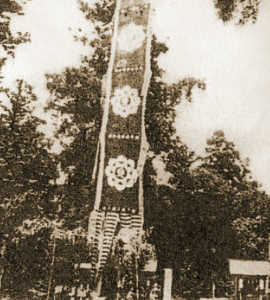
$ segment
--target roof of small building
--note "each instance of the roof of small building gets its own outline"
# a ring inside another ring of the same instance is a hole
[[[240,275],[259,276],[263,276],[270,275],[270,262],[268,261],[245,260],[230,259],[229,260],[229,270],[230,274],[235,275]]]

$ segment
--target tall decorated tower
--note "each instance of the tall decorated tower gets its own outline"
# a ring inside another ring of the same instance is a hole
[[[105,100],[103,104],[103,116],[99,140],[97,160],[95,175],[96,181],[96,191],[94,208],[90,215],[88,233],[88,239],[92,246],[92,260],[93,270],[92,274],[95,278],[97,283],[97,297],[102,292],[102,273],[112,249],[113,242],[117,234],[125,232],[132,234],[139,238],[142,232],[144,216],[143,181],[143,171],[148,148],[147,144],[144,124],[146,100],[151,73],[150,63],[151,41],[150,18],[151,12],[150,3],[146,0],[116,0],[116,6],[114,15],[110,57],[105,86]]]

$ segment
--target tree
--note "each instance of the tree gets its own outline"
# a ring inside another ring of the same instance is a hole
[[[229,291],[227,274],[228,268],[227,262],[228,258],[265,259],[267,244],[267,234],[269,226],[269,196],[263,191],[258,183],[252,179],[247,160],[243,160],[232,142],[227,141],[222,131],[217,131],[207,143],[206,154],[202,157],[198,157],[181,144],[160,156],[170,174],[168,185],[157,185],[155,171],[148,165],[146,170],[151,173],[146,175],[145,181],[146,191],[146,219],[149,223],[148,226],[153,226],[152,241],[157,247],[160,266],[169,265],[174,269],[174,289],[177,294],[192,293],[196,296],[210,296],[212,280],[216,280],[217,290],[217,295],[223,296]]]
[[[54,97],[48,108],[55,110],[58,115],[62,117],[62,121],[56,133],[56,137],[62,141],[63,150],[59,156],[62,170],[66,174],[68,179],[65,184],[65,188],[62,194],[61,216],[69,216],[66,223],[75,226],[81,223],[86,224],[90,212],[88,194],[86,196],[82,189],[83,185],[89,187],[91,180],[97,148],[98,132],[101,120],[101,106],[99,100],[101,97],[101,81],[94,69],[89,66],[90,62],[85,58],[79,68],[66,69],[63,74],[52,75],[48,75],[48,88]],[[69,139],[69,143],[64,143],[65,139]]]
[[[224,23],[234,20],[236,24],[243,25],[248,23],[249,22],[254,23],[257,21],[258,15],[259,10],[260,0],[214,0],[214,5],[217,11],[218,16]]]
[[[24,33],[19,32],[15,35],[12,33],[10,28],[11,16],[17,15],[21,15],[23,14],[23,10],[22,5],[20,5],[18,1],[12,0],[5,0],[0,2],[0,43],[7,55],[14,57],[14,52],[16,45],[26,42],[30,41],[30,37],[28,33]],[[0,66],[3,64],[6,58],[2,58],[0,61]]]
[[[236,231],[242,231],[236,226],[238,225],[247,218],[252,222],[258,223],[259,219],[261,223],[260,230],[264,227],[266,231],[268,227],[266,223],[268,218],[267,209],[269,206],[269,198],[258,183],[252,177],[249,167],[248,160],[242,160],[240,154],[233,143],[226,140],[223,132],[219,131],[214,133],[212,139],[208,140],[208,145],[206,148],[207,155],[204,159],[204,163],[200,166],[208,170],[209,170],[223,181],[223,186],[222,195],[228,199],[227,204],[230,200],[230,219],[233,223]],[[245,257],[249,252],[249,257],[254,259],[263,258],[265,254],[265,246],[258,246],[259,239],[264,237],[264,244],[266,241],[266,232],[257,232],[255,235],[257,240],[255,248],[253,245],[253,252],[249,249],[250,243],[246,240],[242,246],[243,248],[238,255]],[[242,235],[241,241],[246,234]]]
[[[55,156],[49,153],[49,149],[51,145],[50,141],[45,138],[44,134],[39,131],[38,127],[45,122],[33,115],[34,104],[37,100],[36,96],[33,92],[31,86],[21,80],[17,80],[17,87],[15,91],[7,89],[2,90],[3,95],[10,103],[6,105],[1,104],[1,108],[3,112],[1,115],[1,138],[0,142],[1,160],[1,198],[2,204],[7,206],[16,204],[20,206],[20,202],[27,202],[37,209],[42,207],[46,208],[46,203],[40,203],[40,197],[45,201],[47,195],[50,182],[57,178],[57,174],[55,164]],[[16,229],[16,223],[21,224],[20,217],[16,215],[16,222],[12,219],[12,224]],[[31,211],[25,211],[23,214],[25,219]],[[35,200],[37,192],[39,197]],[[11,200],[16,200],[13,204]],[[8,223],[3,221],[6,225]]]
[[[256,181],[252,179],[247,160],[243,161],[233,142],[227,141],[222,131],[216,131],[212,138],[207,141],[206,154],[192,171],[192,195],[186,197],[187,206],[182,204],[183,214],[190,217],[185,220],[187,242],[184,246],[191,256],[190,267],[194,274],[198,274],[199,280],[206,287],[214,279],[219,281],[218,292],[224,293],[226,285],[227,262],[228,258],[264,259],[267,245],[267,231],[269,220],[268,210],[270,203],[270,198],[262,190]]]
[[[38,233],[31,229],[31,221],[54,218],[54,189],[52,184],[57,177],[57,172],[56,167],[57,163],[55,155],[49,152],[51,144],[39,130],[39,126],[45,123],[33,114],[34,105],[37,100],[36,95],[32,92],[32,87],[22,80],[17,80],[17,85],[15,90],[5,89],[1,89],[1,97],[5,104],[1,104],[0,131],[0,175],[1,179],[0,184],[0,221],[1,243],[3,246],[11,248],[21,257],[31,250],[17,245],[23,245],[26,237],[25,233],[30,231],[30,236]],[[15,277],[16,263],[13,259],[9,260],[10,257],[5,255],[7,268],[13,268],[12,273]],[[10,256],[12,252],[8,250],[9,254]]]

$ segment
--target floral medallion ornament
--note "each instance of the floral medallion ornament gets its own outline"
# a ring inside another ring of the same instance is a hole
[[[123,27],[119,34],[118,39],[118,46],[120,51],[125,52],[133,52],[142,46],[143,42],[145,39],[145,34],[143,26],[137,25],[135,23],[131,23]]]
[[[118,191],[123,191],[124,189],[132,187],[136,183],[137,179],[137,171],[135,168],[135,163],[133,160],[129,159],[122,155],[121,155],[116,158],[111,158],[109,161],[108,165],[105,170],[105,173],[107,177],[108,183],[111,187],[115,187]]]
[[[114,94],[114,95],[111,100],[113,112],[117,115],[119,115],[124,118],[128,117],[129,115],[134,114],[136,113],[140,104],[140,98],[138,94],[138,90],[131,87],[127,85],[122,88],[116,88]]]

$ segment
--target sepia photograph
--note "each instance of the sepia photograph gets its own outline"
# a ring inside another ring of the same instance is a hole
[[[0,0],[0,300],[270,300],[270,13],[270,0]]]

